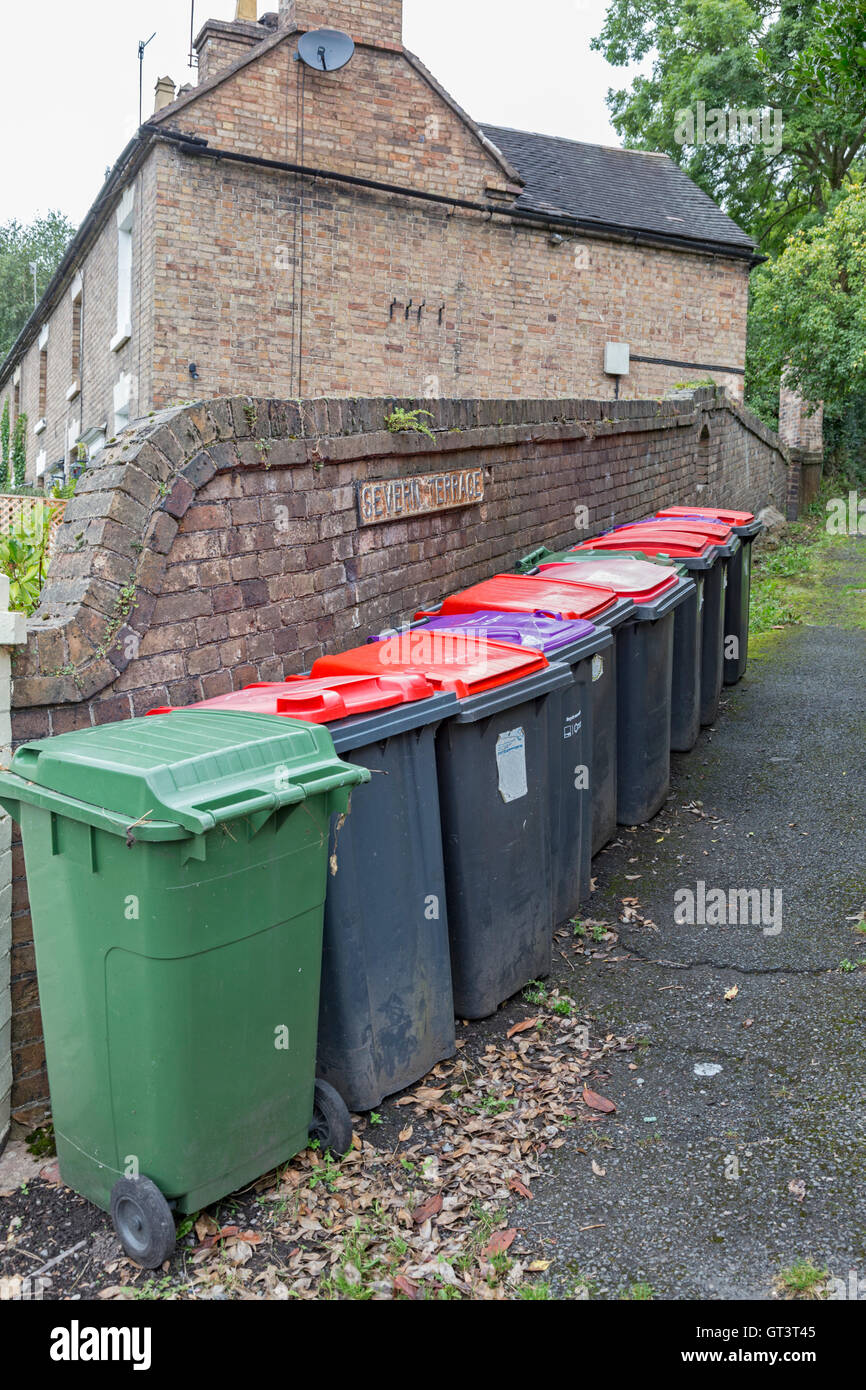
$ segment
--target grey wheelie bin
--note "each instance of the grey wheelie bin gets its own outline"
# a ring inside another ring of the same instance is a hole
[[[695,594],[675,610],[672,698],[671,703],[671,751],[688,753],[694,746],[701,730],[701,665],[704,597],[704,575],[699,571],[691,572],[683,563],[659,557],[651,557],[640,551],[611,551],[583,549],[579,546],[567,551],[553,552],[542,546],[523,557],[518,566],[520,572],[543,571],[545,566],[562,562],[612,560],[627,558],[642,560],[673,570],[679,575],[691,577],[695,585]]]
[[[434,684],[458,694],[458,710],[441,724],[436,741],[454,997],[458,1018],[484,1018],[535,977],[550,972],[554,919],[554,891],[550,805],[552,696],[573,683],[571,670],[527,649],[421,630],[318,660],[312,676],[379,673],[383,669],[420,671]]]
[[[346,762],[370,769],[372,779],[353,794],[351,817],[335,817],[331,824],[316,1072],[358,1113],[374,1109],[386,1097],[415,1083],[456,1048],[444,868],[434,738],[443,719],[456,712],[456,695],[437,692],[423,675],[394,673],[377,677],[292,678],[282,683],[258,684],[200,704],[195,709],[247,711],[327,725],[337,751]]]
[[[741,542],[739,561],[733,560],[729,566],[725,608],[725,636],[726,650],[724,670],[725,685],[735,685],[745,673],[748,660],[752,551],[754,542],[763,530],[763,523],[750,512],[724,509],[672,507],[663,511],[659,515],[675,517],[696,516],[729,525]]]
[[[609,629],[584,621],[564,621],[539,614],[494,612],[482,612],[424,620],[424,626],[430,630],[470,633],[512,645],[531,648],[571,668],[575,683],[550,697],[558,703],[558,712],[551,715],[552,736],[551,814],[554,885],[554,920],[559,923],[570,919],[590,893],[592,841],[592,785],[594,780],[592,709],[593,681],[602,678],[604,663],[612,651],[614,639]]]

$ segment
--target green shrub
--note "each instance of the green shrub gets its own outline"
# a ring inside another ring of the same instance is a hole
[[[10,579],[9,609],[31,615],[38,605],[48,565],[48,554],[50,539],[50,521],[53,511],[49,504],[34,510],[29,518],[19,517],[9,532],[0,534],[0,571]]]

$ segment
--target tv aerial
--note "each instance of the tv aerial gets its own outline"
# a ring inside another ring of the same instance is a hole
[[[354,55],[355,47],[353,39],[345,32],[332,29],[321,29],[305,33],[299,40],[297,58],[313,70],[327,72],[339,70],[348,64]]]

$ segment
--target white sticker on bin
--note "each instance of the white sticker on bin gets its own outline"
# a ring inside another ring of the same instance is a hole
[[[595,654],[592,660],[592,681],[594,683],[601,679],[604,673],[604,659],[600,654]]]
[[[499,782],[499,792],[504,802],[509,803],[525,797],[528,793],[528,787],[526,763],[526,739],[523,727],[500,734],[496,744],[496,754]]]

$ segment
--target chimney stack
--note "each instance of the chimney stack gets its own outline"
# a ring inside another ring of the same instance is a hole
[[[173,79],[167,76],[158,79],[155,89],[155,98],[154,115],[175,101],[175,85]]]
[[[349,33],[356,42],[402,47],[402,0],[280,0],[280,25],[295,27],[306,31],[322,28],[338,29]]]

